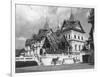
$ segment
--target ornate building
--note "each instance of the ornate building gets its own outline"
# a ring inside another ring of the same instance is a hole
[[[70,64],[70,61],[74,61],[71,63],[76,63],[83,62],[83,56],[86,55],[85,52],[83,54],[82,50],[86,42],[87,38],[84,30],[83,29],[81,24],[80,21],[75,19],[73,14],[71,12],[70,18],[68,20],[64,20],[64,21],[61,28],[58,28],[54,33],[52,30],[49,26],[48,22],[46,21],[45,25],[44,23],[44,28],[39,30],[38,35],[37,33],[38,38],[35,38],[40,40],[38,40],[30,39],[26,41],[25,50],[27,51],[25,55],[27,56],[27,54],[30,58],[30,56],[34,57],[34,54],[36,57],[36,54],[38,59],[38,57],[41,58],[39,57],[43,58],[43,56],[48,57],[47,59],[49,58],[48,55],[51,57],[52,60],[54,57],[59,57],[60,60],[61,58],[63,62],[63,59],[66,64],[69,62]],[[60,56],[57,56],[58,55]]]
[[[82,60],[82,56],[81,51],[82,50],[87,39],[85,33],[85,32],[82,27],[80,21],[75,19],[73,14],[71,12],[70,18],[68,20],[64,20],[61,30],[62,30],[62,32],[66,39],[69,43],[71,46],[71,50],[69,52],[81,60]]]

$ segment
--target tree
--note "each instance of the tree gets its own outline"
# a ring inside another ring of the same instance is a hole
[[[94,47],[93,40],[94,42],[93,38],[94,28],[94,9],[91,9],[90,11],[90,15],[88,17],[88,23],[90,23],[92,25],[91,28],[89,35],[89,39],[90,41],[89,40],[90,44],[90,49],[91,47],[94,51]]]
[[[94,28],[94,10],[93,7],[90,11],[90,15],[88,17],[88,23],[90,23],[92,25],[91,28],[89,35],[90,35],[89,40],[90,48],[91,54],[89,58],[89,62],[93,64],[94,64],[94,45],[93,40],[94,42],[93,38]]]
[[[31,43],[32,39],[27,39],[25,43],[25,46],[31,46]]]
[[[16,57],[18,57],[22,54],[21,53],[25,53],[26,52],[24,48],[20,49],[16,49]],[[22,55],[24,56],[25,54]]]
[[[92,26],[91,27],[90,34],[89,32],[90,38],[93,42],[93,38],[94,26],[94,9],[91,9],[90,11],[90,15],[88,17],[88,23],[91,23]]]

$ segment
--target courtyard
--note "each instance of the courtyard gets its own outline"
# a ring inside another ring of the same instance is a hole
[[[50,71],[64,70],[72,70],[85,69],[93,69],[94,67],[94,65],[92,65],[85,63],[81,63],[83,64],[77,63],[79,64],[69,64],[59,65],[45,66],[31,66],[23,67],[19,67],[15,69],[16,73],[20,73],[33,72],[37,72]]]

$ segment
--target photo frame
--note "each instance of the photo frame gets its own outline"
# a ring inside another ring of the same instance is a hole
[[[46,4],[34,4],[29,1],[28,2],[18,1],[14,0],[13,2],[12,0],[12,52],[11,50],[12,58],[12,74],[13,76],[17,74],[17,73],[21,73],[23,74],[28,73],[28,74],[37,72],[56,71],[60,70],[60,71],[64,70],[68,71],[67,70],[86,69],[94,69],[94,51],[94,41],[93,37],[95,21],[91,21],[95,19],[93,18],[92,20],[90,16],[90,20],[88,22],[88,18],[91,12],[91,9],[93,9],[93,11],[92,12],[95,13],[95,7],[79,6],[74,5],[76,6],[71,5],[69,6],[65,6],[49,4],[45,5]],[[32,58],[35,56],[37,58],[41,59],[39,63],[31,63],[31,60],[36,59]],[[92,53],[87,53],[89,48],[90,49],[93,48]],[[89,33],[90,30],[91,32],[91,27],[90,29],[91,24],[93,25],[93,29],[92,33]],[[43,47],[42,50],[37,50],[35,51],[36,47],[38,49],[38,47]],[[71,24],[74,23],[75,27],[74,27],[70,25],[66,27],[64,26],[70,24]],[[76,54],[80,54],[75,56],[75,49],[78,53]],[[21,45],[23,42],[20,40],[24,40],[24,45],[23,44],[21,48]],[[38,35],[39,33],[43,32],[44,30],[44,34]],[[16,46],[20,48],[20,50],[16,50]],[[91,57],[91,55],[88,55],[84,56],[86,54],[92,54],[92,59]],[[34,48],[32,49],[32,53],[30,52],[33,45]],[[90,60],[90,62],[89,63],[87,58],[89,58]],[[87,18],[85,17],[84,16],[85,13],[87,16]],[[52,45],[48,48],[48,44]],[[29,38],[34,38],[35,41],[32,41],[34,40]],[[47,32],[46,36],[44,36],[46,32]],[[16,52],[22,52],[17,54]],[[84,49],[83,52],[80,50]],[[48,30],[45,32],[46,28]],[[30,48],[30,43],[32,43]],[[72,41],[70,44],[69,41]],[[35,27],[32,25],[36,25]],[[58,25],[56,26],[54,27],[54,25]],[[88,44],[88,46],[84,46]],[[31,23],[34,22],[35,24]],[[66,29],[64,28],[68,28],[68,30],[67,29]],[[53,25],[53,26],[49,26],[51,25]],[[67,30],[67,32],[65,32],[66,30]],[[64,36],[64,37],[62,36],[63,34]],[[45,39],[42,38],[46,37],[45,38]],[[58,42],[61,41],[61,43]],[[55,46],[59,45],[58,46],[58,47]],[[38,53],[39,55],[39,56],[37,55]],[[32,65],[35,64],[35,66]],[[84,26],[85,23],[85,28]],[[26,26],[29,25],[28,27]],[[53,36],[48,36],[51,35]],[[66,43],[64,42],[67,41]],[[81,55],[80,52],[82,53]],[[74,55],[71,54],[73,53]],[[59,9],[60,7],[60,11]],[[75,17],[74,15],[75,13]],[[40,20],[40,24],[39,22]],[[42,23],[42,27],[41,25]],[[86,32],[86,36],[85,34]],[[60,33],[60,37],[59,35]],[[16,40],[17,38],[17,42]],[[49,40],[49,44],[48,42]],[[18,43],[19,41],[19,45]],[[34,54],[33,52],[34,50]],[[24,54],[24,58],[23,56]],[[84,59],[84,63],[83,61]],[[29,65],[29,69],[28,67]]]

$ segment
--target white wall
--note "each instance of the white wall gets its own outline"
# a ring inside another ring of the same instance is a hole
[[[71,31],[67,31],[64,33],[67,40],[69,40],[72,47],[72,52],[80,52],[80,49],[81,51],[83,47],[86,40],[88,39],[85,35],[85,33],[77,32],[78,31],[69,30]],[[76,35],[76,38],[73,36]],[[74,46],[77,45],[76,47]],[[70,38],[69,36],[70,34]],[[82,38],[83,36],[83,40]],[[78,39],[78,37],[79,37],[79,38]],[[79,46],[80,46],[80,47],[79,48]]]

